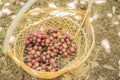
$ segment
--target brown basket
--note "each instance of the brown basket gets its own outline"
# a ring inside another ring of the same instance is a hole
[[[18,24],[16,22],[17,26],[12,30],[14,31],[10,30],[11,28],[11,26],[8,30],[5,42],[5,49],[7,52],[7,53],[19,67],[21,67],[27,72],[33,76],[40,78],[50,79],[53,78],[57,77],[64,73],[76,68],[77,67],[81,64],[86,61],[86,60],[89,56],[93,48],[95,42],[94,33],[93,29],[90,22],[89,21],[89,12],[73,10],[74,9],[58,8],[46,8],[44,9],[36,10],[32,10],[22,16]],[[25,41],[26,35],[34,31],[39,31],[39,29],[44,27],[47,28],[51,27],[52,28],[56,28],[66,23],[66,28],[65,26],[64,31],[66,31],[73,36],[74,36],[75,40],[75,41],[77,44],[77,54],[75,54],[65,59],[59,59],[57,60],[59,65],[58,67],[58,71],[54,72],[43,72],[34,70],[26,65],[24,62],[23,49],[24,51]],[[8,41],[11,35],[14,36],[15,40],[13,42],[9,43]]]

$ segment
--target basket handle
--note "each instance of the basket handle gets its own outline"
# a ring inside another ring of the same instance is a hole
[[[76,33],[74,37],[75,38],[76,38],[80,31],[86,19],[89,15],[91,11],[92,5],[92,0],[88,0],[88,5],[87,12],[82,21],[79,27],[79,28]]]
[[[10,26],[7,31],[6,37],[4,43],[4,50],[6,53],[9,49],[9,40],[12,35],[13,30],[14,30],[17,25],[17,24],[19,21],[22,15],[34,4],[37,0],[29,0],[18,13],[16,16],[16,17],[12,22]]]
[[[18,13],[16,16],[16,17],[12,22],[10,26],[7,31],[6,37],[4,43],[4,50],[6,53],[9,49],[9,40],[12,35],[13,30],[14,30],[17,25],[17,24],[19,21],[22,15],[34,4],[37,0],[29,0]],[[83,23],[79,26],[83,25],[84,22],[87,16],[91,10],[91,0],[87,0],[89,4],[88,5],[87,12],[86,17],[85,15],[83,22],[82,20]],[[78,34],[79,30],[78,31],[76,35]]]

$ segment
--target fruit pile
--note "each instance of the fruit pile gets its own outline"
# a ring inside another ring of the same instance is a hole
[[[42,29],[38,32],[34,32],[30,34],[27,35],[25,43],[25,49],[24,51],[26,55],[27,55],[25,59],[25,63],[30,67],[36,70],[38,70],[48,72],[54,72],[58,70],[58,64],[56,58],[59,57],[64,58],[75,53],[77,49],[77,47],[74,41],[73,40],[72,36],[65,32],[63,32],[61,26],[58,30],[50,28],[46,29]]]

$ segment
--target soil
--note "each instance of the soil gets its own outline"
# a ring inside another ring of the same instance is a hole
[[[91,19],[94,15],[98,15],[98,18],[93,21],[92,24],[94,28],[95,32],[95,37],[96,35],[95,42],[96,42],[95,47],[87,61],[76,69],[71,71],[71,72],[66,73],[55,79],[53,80],[120,80],[120,71],[119,69],[120,65],[118,62],[118,61],[120,62],[120,37],[118,36],[118,32],[120,32],[120,1],[118,0],[107,0],[108,1],[106,3],[100,4],[93,3],[92,8],[91,15]],[[8,8],[13,12],[9,15],[5,15],[5,14],[0,17],[0,28],[2,28],[2,30],[0,32],[0,80],[41,80],[43,79],[38,79],[33,77],[25,72],[24,70],[19,67],[7,56],[3,53],[3,43],[5,38],[6,32],[12,20],[11,16],[15,15],[20,9],[22,6],[18,3],[22,2],[26,2],[28,0],[1,0],[4,2],[3,5],[0,5],[0,11],[1,11],[5,2],[10,1],[12,2]],[[57,7],[63,6],[61,7],[66,7],[66,3],[73,1],[71,0],[42,0],[33,5],[31,9],[37,7],[44,8],[49,6],[47,5],[51,2],[55,3]],[[102,39],[103,40],[106,39],[109,41],[110,45],[110,53],[107,53],[101,44]],[[81,9],[85,9],[84,6],[79,5],[81,4],[77,4],[77,8],[75,8],[79,10]],[[111,13],[113,17],[109,17],[108,18],[107,13]],[[118,21],[118,24],[115,24],[115,21]],[[102,1],[106,1],[106,0],[100,0]],[[114,9],[115,7],[115,11]]]

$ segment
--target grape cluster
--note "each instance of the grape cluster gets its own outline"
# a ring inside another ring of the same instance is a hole
[[[58,65],[56,58],[59,56],[61,56],[61,58],[64,58],[70,55],[71,55],[76,52],[77,47],[72,37],[72,36],[65,32],[63,32],[61,26],[60,28],[56,30],[56,29],[49,28],[47,29],[43,29],[38,32],[34,32],[30,34],[27,35],[25,43],[25,48],[24,52],[27,54],[27,58],[25,60],[26,64],[30,67],[36,70],[44,71],[53,72],[57,71]]]

